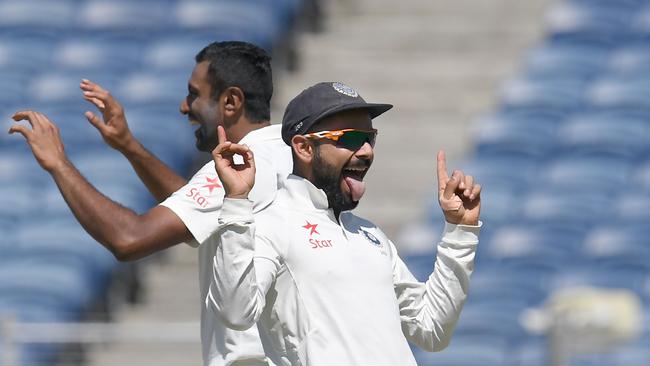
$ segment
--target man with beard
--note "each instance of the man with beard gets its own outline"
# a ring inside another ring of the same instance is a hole
[[[208,305],[232,329],[245,329],[257,323],[270,358],[279,365],[416,365],[407,340],[429,351],[439,351],[448,345],[467,295],[478,238],[481,187],[459,170],[448,177],[443,151],[438,154],[439,202],[447,222],[437,253],[435,269],[426,283],[418,282],[398,256],[394,245],[377,226],[349,212],[358,204],[365,191],[364,177],[373,161],[376,133],[371,120],[390,109],[391,105],[366,103],[355,90],[341,83],[319,83],[305,90],[290,102],[285,112],[282,130],[283,140],[292,147],[294,171],[269,207],[254,215],[248,195],[255,182],[256,160],[248,147],[225,141],[223,130],[219,130],[220,143],[212,153],[226,194],[216,234],[222,241],[215,251],[213,272]],[[244,156],[244,164],[234,164],[233,155]]]
[[[130,162],[146,186],[161,204],[140,215],[103,195],[87,181],[67,158],[57,127],[43,114],[32,111],[17,112],[13,120],[27,120],[33,128],[17,124],[10,128],[9,133],[20,133],[25,137],[40,165],[51,174],[74,215],[87,232],[122,261],[135,260],[183,242],[199,247],[199,279],[201,290],[201,336],[204,365],[268,365],[256,327],[246,331],[235,331],[225,328],[218,319],[206,314],[204,303],[209,285],[215,241],[208,238],[216,228],[224,194],[214,168],[214,162],[210,161],[187,182],[149,152],[131,135],[121,106],[109,93],[90,81],[83,79],[81,86],[85,98],[97,106],[103,114],[104,121],[90,112],[86,112],[86,117],[100,132],[107,143],[122,153]],[[260,183],[251,193],[256,211],[270,204],[280,181],[290,174],[290,152],[282,140],[279,125],[270,126],[270,100],[273,92],[270,59],[265,51],[251,44],[240,42],[215,42],[206,47],[196,55],[196,65],[188,82],[188,96],[181,101],[180,112],[188,117],[190,123],[198,125],[196,145],[199,150],[210,151],[217,145],[216,127],[223,126],[229,139],[249,146],[259,156],[256,177]]]

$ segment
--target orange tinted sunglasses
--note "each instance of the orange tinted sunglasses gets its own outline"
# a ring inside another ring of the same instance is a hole
[[[367,142],[374,147],[375,142],[378,131],[376,129],[368,130],[346,129],[340,130],[320,131],[303,135],[308,138],[319,139],[327,139],[335,142],[337,146],[352,150],[357,150],[363,146],[365,142]]]

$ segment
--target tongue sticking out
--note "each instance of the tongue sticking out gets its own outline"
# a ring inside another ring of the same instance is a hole
[[[365,182],[363,182],[351,177],[345,177],[344,179],[349,189],[351,196],[352,201],[358,202],[364,194],[366,186],[365,187]]]

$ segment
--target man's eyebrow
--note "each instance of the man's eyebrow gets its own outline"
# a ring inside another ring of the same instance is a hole
[[[188,83],[187,86],[189,91],[195,92],[193,91],[198,91],[198,88],[190,83]]]

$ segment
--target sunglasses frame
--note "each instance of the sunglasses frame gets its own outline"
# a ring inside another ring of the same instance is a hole
[[[361,132],[370,134],[374,134],[374,138],[370,141],[366,140],[363,143],[368,142],[374,147],[375,140],[378,133],[378,129],[364,130],[357,129],[351,128],[347,128],[349,129],[333,130],[321,131],[310,133],[303,135],[308,138],[327,139],[336,142],[338,147],[338,142],[346,133],[351,132]],[[364,145],[362,144],[359,148]]]

